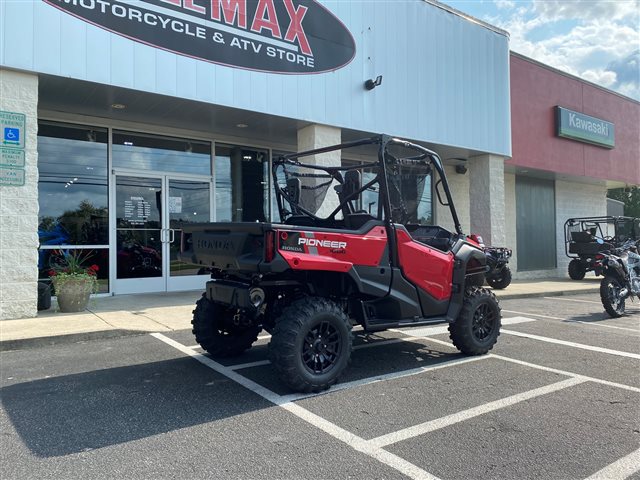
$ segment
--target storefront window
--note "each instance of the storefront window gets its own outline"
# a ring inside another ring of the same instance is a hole
[[[115,131],[113,135],[113,142],[112,151],[114,167],[159,172],[174,172],[183,174],[206,175],[211,175],[211,146],[209,142],[172,138],[146,134],[119,132]]]
[[[269,181],[270,175],[267,151],[252,149],[247,147],[222,145],[216,144],[215,172],[216,194],[216,222],[265,221],[269,218]]]
[[[108,258],[108,150],[107,146],[108,138],[106,129],[41,122],[39,126],[38,138],[39,200],[39,278],[44,279],[48,278],[49,260],[53,250],[75,246],[101,246],[105,248],[95,249],[95,256]],[[108,261],[100,270],[98,275],[101,291],[108,291]]]

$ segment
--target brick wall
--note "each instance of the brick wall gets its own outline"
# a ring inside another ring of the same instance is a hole
[[[38,211],[37,129],[38,76],[0,69],[0,110],[26,114],[25,185],[20,187],[0,186],[0,319],[32,317],[37,314],[37,309]]]

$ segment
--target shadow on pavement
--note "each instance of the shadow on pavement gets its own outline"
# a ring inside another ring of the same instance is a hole
[[[2,389],[2,404],[22,440],[35,455],[42,457],[56,457],[123,443],[191,426],[219,420],[273,406],[267,401],[189,358],[170,360],[88,372],[12,385]]]

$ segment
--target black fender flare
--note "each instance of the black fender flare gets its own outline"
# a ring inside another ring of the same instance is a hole
[[[467,268],[470,262],[477,261],[482,268],[486,267],[486,256],[485,252],[475,245],[460,239],[453,246],[452,251],[455,256],[452,284],[452,292],[449,307],[447,311],[447,319],[450,323],[455,322],[461,310],[464,299],[466,280]]]

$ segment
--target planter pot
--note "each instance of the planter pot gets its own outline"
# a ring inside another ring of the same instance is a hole
[[[66,313],[71,312],[80,312],[85,310],[88,304],[93,288],[93,281],[85,279],[66,279],[62,282],[58,282],[54,279],[53,282],[57,297],[59,310]]]

